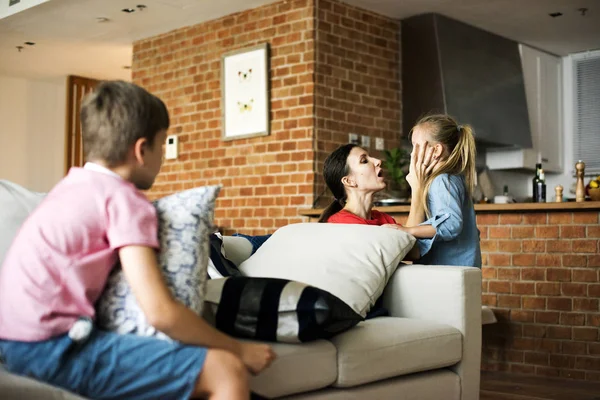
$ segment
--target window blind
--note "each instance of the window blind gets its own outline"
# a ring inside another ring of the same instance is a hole
[[[581,160],[585,162],[585,175],[600,175],[600,50],[592,53],[580,54],[573,56],[574,92],[574,161]]]

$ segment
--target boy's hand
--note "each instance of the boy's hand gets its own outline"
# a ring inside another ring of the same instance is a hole
[[[242,342],[240,350],[240,358],[249,371],[252,375],[257,375],[269,366],[276,357],[275,354],[270,346],[263,344]]]

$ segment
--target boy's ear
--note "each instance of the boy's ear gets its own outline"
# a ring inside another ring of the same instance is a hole
[[[133,148],[134,156],[136,160],[139,164],[144,165],[145,163],[144,159],[145,155],[145,153],[147,150],[148,142],[147,138],[140,138],[136,140],[136,141]]]

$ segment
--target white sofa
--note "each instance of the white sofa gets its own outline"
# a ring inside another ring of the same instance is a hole
[[[475,400],[479,398],[481,343],[481,271],[476,268],[441,266],[406,265],[398,268],[384,291],[384,306],[390,311],[391,317],[379,317],[359,323],[356,327],[329,340],[322,340],[298,345],[273,344],[278,358],[269,369],[252,381],[252,387],[258,393],[272,398],[299,399],[354,399]],[[224,237],[226,255],[238,265],[250,255],[251,247],[244,238]]]
[[[462,267],[409,265],[399,267],[384,290],[384,306],[390,311],[391,317],[380,317],[362,322],[352,329],[329,340],[321,340],[297,345],[273,343],[278,358],[272,366],[262,374],[251,379],[253,391],[270,398],[301,399],[354,399],[475,400],[479,398],[481,339],[481,273],[479,269]],[[0,398],[4,400],[40,399],[79,399],[81,398],[59,389],[8,373],[0,368]],[[26,203],[39,201],[39,197],[16,191],[0,180],[0,240],[14,234],[15,227],[8,223],[2,205],[7,196],[20,196],[25,204],[23,211],[30,209]],[[237,237],[225,237],[224,243],[227,256],[238,264],[251,254],[251,246],[245,239]],[[0,253],[0,265],[3,257]]]

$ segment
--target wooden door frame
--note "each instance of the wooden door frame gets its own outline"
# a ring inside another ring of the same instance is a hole
[[[71,167],[76,166],[82,166],[84,161],[83,156],[82,138],[81,131],[80,114],[81,102],[85,94],[89,93],[99,84],[100,80],[71,75],[67,77],[67,84],[66,89],[67,93],[66,100],[65,149],[65,158],[64,165],[66,174]]]

